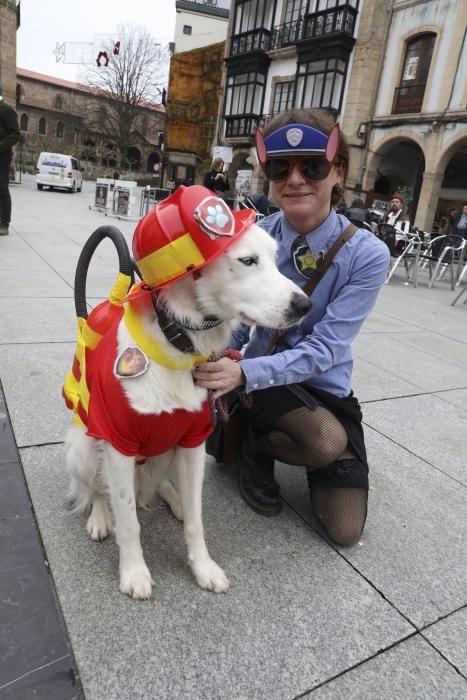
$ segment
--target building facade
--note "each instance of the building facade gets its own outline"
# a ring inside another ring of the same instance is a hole
[[[23,166],[35,167],[40,151],[50,151],[70,154],[82,161],[90,178],[119,165],[114,145],[105,132],[105,123],[99,125],[99,121],[88,116],[105,107],[106,98],[96,94],[92,89],[76,83],[18,68],[16,74],[16,106],[23,142],[17,150],[17,168],[20,160]],[[161,136],[165,127],[165,108],[161,105],[147,105],[140,108],[127,158],[126,169],[142,174],[155,173],[162,159]]]
[[[16,32],[19,27],[20,21],[20,3],[16,0],[0,0],[0,87],[1,93],[6,102],[12,106],[15,106],[16,92]]]
[[[467,200],[467,2],[463,0],[395,0],[391,2],[367,2],[369,11],[362,14],[343,126],[351,141],[351,164],[349,187],[365,195],[368,205],[379,199],[388,199],[398,187],[408,193],[410,218],[417,226],[429,232],[451,206],[460,210]]]
[[[352,66],[354,47],[358,30],[360,0],[237,0],[232,4],[227,51],[223,102],[219,116],[216,142],[233,147],[233,161],[229,175],[234,179],[238,170],[252,170],[252,188],[257,191],[263,187],[263,181],[253,146],[254,128],[263,126],[271,116],[291,107],[319,107],[327,109],[338,119],[345,109],[348,76]]]
[[[168,94],[165,144],[164,182],[198,182],[202,180],[203,172],[211,167],[211,147],[213,141],[221,92],[223,58],[225,49],[225,41],[208,46],[175,54],[171,60]]]
[[[175,48],[175,53],[189,51],[225,40],[227,34],[229,15],[230,0],[176,0]]]

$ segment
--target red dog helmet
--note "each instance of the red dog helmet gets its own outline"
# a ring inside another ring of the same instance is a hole
[[[153,288],[159,288],[193,273],[224,252],[255,220],[255,214],[252,210],[232,211],[223,200],[203,186],[194,185],[189,187],[180,186],[173,194],[161,202],[140,221],[134,233],[132,247],[135,260],[145,283]]]

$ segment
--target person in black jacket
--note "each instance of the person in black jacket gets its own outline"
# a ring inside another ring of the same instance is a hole
[[[226,173],[224,173],[224,161],[220,158],[215,158],[212,162],[211,170],[205,174],[203,183],[205,187],[221,195],[223,195],[230,188]]]
[[[369,214],[368,209],[364,208],[364,203],[361,198],[357,198],[352,201],[349,209],[345,213],[346,216],[354,225],[361,226],[362,223],[368,223]]]
[[[12,147],[20,140],[20,134],[16,112],[13,108],[6,104],[0,94],[0,235],[8,235],[11,216],[11,199],[9,191],[9,180],[10,166],[12,158]]]

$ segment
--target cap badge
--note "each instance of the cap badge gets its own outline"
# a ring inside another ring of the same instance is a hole
[[[235,225],[235,221],[231,211],[223,199],[211,196],[203,200],[194,211],[194,215],[203,231],[209,235],[213,240],[221,236],[233,236]]]
[[[295,147],[299,145],[303,138],[303,133],[302,129],[294,127],[290,129],[286,132],[286,138],[289,144],[293,147]]]

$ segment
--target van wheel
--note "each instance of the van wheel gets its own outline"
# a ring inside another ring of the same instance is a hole
[[[76,192],[76,185],[74,180],[73,183],[72,187],[70,191],[73,193],[74,192]]]
[[[43,189],[43,185],[41,184],[37,184],[37,188],[38,190],[42,190]]]
[[[81,186],[77,188],[77,192],[81,192],[82,190],[82,186]]]

